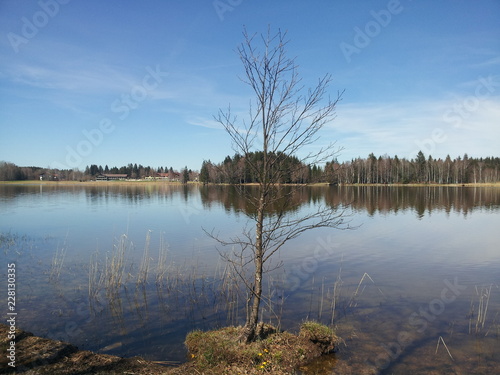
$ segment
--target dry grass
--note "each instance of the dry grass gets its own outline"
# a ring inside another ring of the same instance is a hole
[[[124,233],[119,239],[117,244],[113,246],[113,251],[107,256],[106,261],[105,284],[107,292],[112,294],[118,291],[118,289],[122,286],[123,282],[123,278],[125,265],[125,254],[127,250],[131,244],[128,239],[128,238]]]
[[[99,263],[99,253],[97,250],[90,256],[89,272],[89,276],[88,291],[90,308],[93,309],[94,305],[98,300],[99,292],[104,288],[105,284],[105,270],[103,270]]]
[[[490,299],[491,294],[491,290],[493,285],[492,284],[488,287],[484,286],[478,289],[477,285],[475,290],[478,297],[478,301],[477,314],[475,311],[475,305],[473,299],[471,301],[471,305],[469,313],[469,334],[473,333],[477,334],[481,332],[484,329],[488,310]],[[474,333],[473,330],[473,324],[475,326]],[[474,323],[474,316],[477,316]]]
[[[260,338],[249,344],[240,343],[241,327],[228,327],[213,331],[192,331],[186,338],[186,344],[193,369],[192,373],[215,374],[259,374],[263,373],[282,374],[289,374],[299,367],[322,355],[332,351],[338,339],[330,328],[315,322],[307,322],[302,325],[298,336],[288,332],[279,332],[271,325],[259,324]]]
[[[137,284],[145,284],[147,280],[150,262],[149,250],[150,246],[151,234],[152,230],[149,230],[146,235],[146,240],[144,248],[143,255],[140,267],[138,274]]]
[[[160,236],[160,241],[158,255],[158,260],[156,270],[156,285],[162,285],[164,280],[167,275],[168,266],[167,263],[168,245],[164,239],[163,232]]]
[[[60,247],[58,246],[52,260],[51,266],[51,270],[49,278],[51,281],[55,281],[59,280],[62,268],[63,267],[67,249],[66,240],[63,245]]]

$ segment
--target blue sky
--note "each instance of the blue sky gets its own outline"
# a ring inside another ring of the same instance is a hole
[[[243,73],[236,49],[242,38],[243,24],[251,32],[266,32],[268,26],[288,31],[289,56],[295,57],[305,85],[312,85],[327,72],[332,74],[331,94],[345,89],[343,100],[338,106],[336,119],[324,127],[319,144],[334,141],[344,149],[337,159],[345,160],[374,153],[411,158],[420,150],[435,157],[457,156],[467,152],[471,157],[500,156],[500,2],[496,0],[474,1],[302,1],[295,0],[266,2],[254,0],[146,1],[43,0],[37,1],[1,0],[0,8],[0,159],[18,164],[83,169],[90,164],[117,166],[133,163],[154,166],[199,169],[203,160],[222,161],[225,156],[233,154],[229,137],[213,119],[218,110],[229,105],[243,119],[253,94],[238,78]]]

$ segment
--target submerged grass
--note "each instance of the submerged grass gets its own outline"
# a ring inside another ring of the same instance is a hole
[[[155,279],[157,286],[162,284],[167,274],[168,267],[167,266],[167,258],[168,246],[164,238],[163,233],[160,233],[160,241],[158,253],[158,260],[156,270],[156,275]]]
[[[301,366],[320,352],[330,352],[338,339],[328,327],[312,322],[304,322],[298,335],[279,331],[280,318],[287,295],[281,280],[275,279],[276,273],[269,275],[266,290],[269,294],[263,308],[263,320],[267,322],[272,320],[274,333],[263,324],[261,339],[248,346],[242,346],[234,337],[239,331],[238,325],[244,318],[245,290],[226,263],[221,262],[213,274],[206,276],[203,266],[197,265],[192,267],[175,264],[168,256],[168,246],[162,234],[157,253],[150,243],[152,232],[148,232],[142,259],[138,255],[139,265],[133,268],[128,257],[131,242],[125,234],[116,240],[111,252],[100,254],[96,251],[91,255],[88,278],[88,289],[89,299],[107,298],[107,303],[95,306],[108,309],[121,326],[128,326],[122,316],[135,307],[134,313],[143,321],[148,320],[147,297],[151,298],[150,289],[137,288],[134,296],[130,297],[127,291],[142,278],[141,283],[156,282],[160,313],[168,320],[183,314],[194,324],[190,326],[208,328],[233,325],[218,331],[194,331],[185,339],[192,359],[186,366],[192,366],[193,371],[184,373],[226,374],[241,373],[263,373],[286,374],[292,373],[294,366]],[[343,284],[341,264],[337,277],[311,277],[313,297],[305,296],[301,301],[317,308],[317,315],[310,311],[311,319],[317,319],[331,327],[341,319],[342,315],[362,309],[366,298],[384,294],[369,274],[365,273]],[[500,319],[493,288],[498,291],[498,285],[476,287],[476,294],[471,302],[470,333],[500,337]],[[425,346],[429,350],[440,354],[439,360],[451,358],[459,364],[462,359],[453,339],[445,335]],[[64,260],[63,251],[58,248],[53,264],[60,264],[63,272],[68,265]],[[346,339],[352,338],[345,325],[344,320],[338,329]],[[467,334],[467,319],[454,329]],[[366,339],[368,332],[357,329],[355,333]],[[134,275],[127,278],[126,273],[131,271]],[[291,327],[289,320],[284,320],[286,326]],[[312,343],[314,352],[308,352]],[[119,293],[107,293],[117,289]],[[446,355],[440,345],[445,346]],[[295,319],[298,313],[294,309]]]
[[[103,288],[105,284],[105,272],[101,268],[99,264],[99,255],[98,250],[91,255],[89,267],[89,274],[88,291],[90,306],[92,307],[97,300],[100,292]]]
[[[64,262],[66,255],[67,248],[66,244],[66,240],[63,245],[60,247],[58,246],[52,260],[51,266],[51,270],[49,278],[51,281],[55,281],[59,280],[62,268],[63,268]]]
[[[488,286],[482,286],[479,290],[477,286],[475,288],[476,294],[478,297],[477,314],[475,310],[476,306],[473,298],[471,301],[469,315],[469,334],[475,333],[476,334],[481,333],[484,329],[486,321],[493,283]],[[495,317],[494,323],[496,320],[496,315]],[[474,316],[476,317],[474,321]],[[488,334],[489,330],[488,331],[486,334]]]
[[[151,237],[151,230],[149,230],[146,235],[146,240],[144,248],[143,256],[138,274],[137,284],[143,284],[147,281],[150,262],[149,250]]]
[[[107,256],[106,260],[106,264],[105,285],[108,292],[116,292],[122,285],[125,266],[125,254],[127,250],[131,244],[129,241],[127,236],[124,233],[119,239],[117,244],[113,246],[113,250],[111,254]]]

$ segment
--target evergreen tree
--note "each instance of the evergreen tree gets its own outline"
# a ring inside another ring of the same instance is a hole
[[[416,172],[417,182],[423,182],[425,181],[425,177],[426,160],[425,156],[422,151],[419,151],[416,158]]]
[[[208,162],[204,160],[202,164],[201,171],[200,169],[199,181],[205,184],[210,182],[209,179],[209,174],[208,165],[210,162],[209,160]]]
[[[187,166],[183,169],[182,176],[182,183],[186,185],[189,180],[189,172]]]

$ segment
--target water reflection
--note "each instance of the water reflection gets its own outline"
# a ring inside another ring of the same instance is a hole
[[[403,211],[414,211],[419,218],[434,211],[443,211],[449,214],[454,212],[466,215],[478,209],[497,211],[500,206],[500,189],[493,187],[463,187],[441,186],[405,187],[383,186],[337,186],[333,187],[315,186],[314,187],[284,188],[283,193],[287,194],[293,190],[288,210],[296,210],[305,205],[326,204],[334,208],[348,205],[355,211],[366,212],[371,216],[377,213],[397,213]],[[78,198],[84,194],[87,204],[94,206],[100,206],[118,202],[134,205],[139,205],[153,201],[157,203],[173,201],[179,198],[190,205],[199,198],[204,209],[222,206],[228,212],[252,215],[254,209],[247,198],[257,196],[257,187],[252,186],[243,187],[159,184],[108,184],[87,186],[71,185],[0,185],[0,198],[3,208],[13,205],[25,195],[35,194],[46,197],[64,194],[70,199]]]
[[[111,201],[118,200],[128,204],[139,205],[149,201],[162,202],[170,201],[179,197],[186,201],[198,194],[198,187],[194,185],[154,184],[129,184],[127,185],[111,185],[84,187],[85,195],[89,204],[94,205],[103,205],[107,204]]]
[[[414,211],[419,218],[434,211],[443,211],[448,214],[455,212],[466,215],[478,209],[497,211],[500,207],[500,188],[433,187],[353,186],[355,187],[312,187],[294,188],[291,207],[297,209],[301,206],[326,204],[334,208],[345,206],[349,206],[356,212],[366,212],[371,216],[377,213],[395,213],[409,211]],[[204,207],[208,208],[215,203],[221,203],[227,211],[242,212],[249,214],[253,213],[252,209],[244,195],[240,194],[238,189],[230,187],[201,187],[201,197]],[[258,188],[250,187],[245,188],[245,193],[251,192],[256,196]]]
[[[257,188],[249,186],[240,190],[235,187],[156,184],[104,184],[91,186],[38,185],[32,186],[0,185],[0,252],[9,261],[15,261],[23,281],[19,285],[20,307],[22,303],[23,328],[48,337],[61,338],[87,349],[105,349],[109,353],[127,356],[144,355],[152,359],[184,359],[183,338],[193,328],[207,329],[244,320],[246,295],[228,274],[223,263],[219,263],[215,244],[199,229],[206,224],[234,234],[241,230],[242,223],[234,218],[255,213],[245,196],[255,194]],[[447,368],[449,358],[440,347],[439,356],[434,356],[437,339],[443,336],[458,364],[473,368],[464,359],[471,352],[488,365],[500,363],[498,350],[500,299],[498,240],[497,233],[500,189],[463,187],[324,187],[297,187],[292,197],[289,214],[306,212],[320,205],[335,208],[349,206],[356,223],[363,223],[359,230],[332,234],[327,230],[305,234],[287,248],[282,257],[286,268],[266,280],[266,292],[273,307],[263,312],[266,319],[276,319],[275,312],[280,312],[283,328],[294,327],[307,317],[329,321],[333,315],[347,344],[326,367],[358,364],[361,374],[368,355],[384,353],[384,346],[397,341],[399,332],[411,332],[415,339],[387,369],[399,373],[414,373],[420,364],[415,358],[426,358],[429,371]],[[92,264],[99,262],[103,271],[115,238],[123,233],[130,223],[130,239],[138,245],[126,251],[123,286],[114,294],[103,288],[92,289],[90,283],[100,278],[92,271]],[[440,296],[444,281],[456,279],[468,288],[431,321],[424,333],[417,332],[408,319],[416,312],[441,306],[430,303]],[[145,233],[153,228],[150,279],[138,284]],[[68,245],[60,277],[50,280],[51,265],[57,250],[66,238]],[[481,303],[484,309],[489,302],[484,328],[476,335],[475,328]],[[170,246],[164,261],[160,261],[161,233]],[[316,260],[317,243],[339,244],[330,251],[322,250]],[[289,276],[300,280],[298,289],[287,288]],[[165,272],[158,273],[155,267],[163,264]],[[102,240],[96,247],[96,237]],[[323,241],[331,235],[332,241]]]
[[[448,214],[455,212],[463,213],[465,215],[477,209],[481,209],[498,210],[500,203],[500,189],[494,188],[472,188],[450,187],[365,187],[354,187],[343,189],[339,193],[344,195],[341,200],[352,202],[352,207],[357,210],[362,211],[367,211],[369,215],[373,215],[378,212],[381,213],[396,213],[409,210],[416,212],[417,216],[421,219],[426,213],[430,214],[434,211],[444,211]]]

